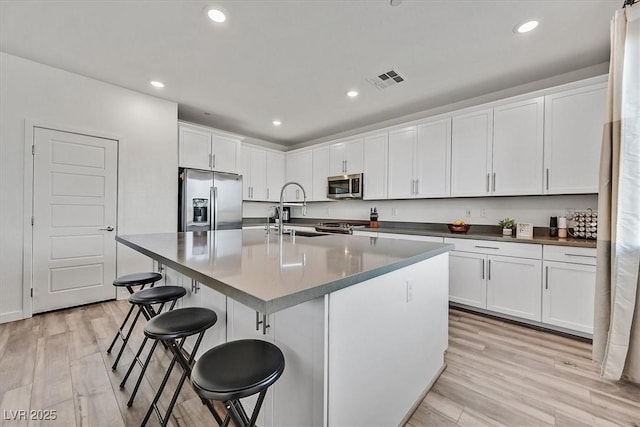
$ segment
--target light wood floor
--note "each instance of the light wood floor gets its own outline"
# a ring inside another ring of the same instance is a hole
[[[598,370],[590,360],[591,348],[590,344],[451,309],[449,349],[446,356],[447,368],[409,422],[407,426],[590,426],[640,426],[640,388],[599,379]],[[133,354],[127,349],[117,372],[110,369],[114,356],[104,352],[129,305],[126,301],[114,301],[37,316],[21,321],[0,325],[0,426],[136,426],[140,423],[170,359],[160,350],[150,367],[133,407],[127,409],[128,389],[120,390],[118,385]],[[214,426],[215,422],[187,383],[171,416],[173,426]],[[10,421],[9,410],[55,409],[58,413],[55,421]],[[136,329],[133,348],[137,348],[142,327]],[[169,386],[170,391],[178,380],[176,374]],[[149,425],[158,425],[154,416]],[[168,395],[162,404],[168,404]],[[132,387],[133,379],[127,384]]]

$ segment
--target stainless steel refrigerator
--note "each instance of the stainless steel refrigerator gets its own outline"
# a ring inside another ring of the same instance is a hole
[[[179,196],[178,231],[199,231],[237,229],[242,229],[242,203],[243,199],[242,176],[234,174],[191,169],[179,168]]]

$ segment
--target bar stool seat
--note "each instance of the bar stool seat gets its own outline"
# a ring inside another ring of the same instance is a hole
[[[162,286],[139,290],[130,296],[129,301],[133,306],[138,306],[139,312],[146,312],[145,317],[151,320],[161,313],[166,303],[172,302],[168,311],[172,311],[176,304],[178,299],[186,295],[186,289],[180,286],[173,286]],[[141,371],[126,406],[132,406],[143,377],[158,343],[157,339],[154,341],[145,361],[143,362],[140,357],[144,349],[149,338],[145,336],[128,369],[120,384],[120,388],[124,387],[136,364],[140,365]],[[161,304],[157,310],[152,306],[155,304]]]
[[[141,424],[142,427],[146,425],[154,410],[162,426],[166,425],[177,400],[180,391],[187,377],[190,377],[195,356],[202,341],[205,332],[217,322],[217,314],[212,310],[201,307],[188,307],[162,313],[151,319],[145,326],[144,333],[146,337],[166,343],[173,354],[173,358],[150,406]],[[182,366],[183,372],[164,415],[160,413],[158,402],[176,363]],[[186,354],[183,348],[185,340],[192,335],[198,335],[190,354]],[[203,402],[220,422],[222,421],[215,411],[211,402],[203,400]]]
[[[162,275],[155,272],[144,272],[131,274],[119,277],[113,282],[113,286],[118,287],[125,287],[132,296],[135,292],[133,288],[139,286],[144,289],[147,284],[151,284],[151,288],[158,281],[162,279]],[[122,339],[122,343],[112,367],[115,370],[133,330],[141,312],[149,320],[149,314],[145,311],[139,311],[129,325],[128,330],[125,334],[125,327],[130,318],[134,308],[133,304],[129,310],[123,321],[119,327],[110,345],[107,350],[107,354],[111,352],[118,338]]]
[[[285,363],[282,351],[276,346],[268,342],[260,340],[236,340],[217,346],[203,354],[196,363],[192,371],[191,378],[192,384],[197,393],[201,398],[220,401],[224,403],[228,411],[227,416],[222,425],[226,426],[232,418],[236,426],[254,426],[266,393],[267,389],[277,381],[284,371]],[[260,393],[250,420],[238,399],[250,396]]]

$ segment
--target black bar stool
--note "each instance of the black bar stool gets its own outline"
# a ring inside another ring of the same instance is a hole
[[[225,427],[229,425],[231,419],[237,427],[244,426],[254,427],[268,388],[275,383],[284,371],[285,363],[282,351],[276,346],[268,342],[260,340],[238,340],[219,345],[203,354],[196,363],[192,371],[191,380],[198,395],[203,399],[223,402],[228,411],[223,423],[220,423],[216,412],[212,412],[218,424]],[[259,393],[258,399],[250,419],[238,399],[250,396]]]
[[[159,314],[146,324],[144,332],[147,337],[156,340],[160,340],[166,343],[174,356],[155,396],[142,422],[141,427],[146,425],[151,415],[155,411],[160,421],[162,426],[166,426],[181,389],[187,377],[190,377],[195,356],[203,338],[205,332],[217,322],[217,314],[212,310],[201,307],[188,307]],[[159,412],[158,401],[165,387],[176,362],[182,366],[183,372],[170,403],[164,416]],[[185,355],[186,351],[182,348],[187,337],[199,334],[190,354]],[[209,409],[221,424],[221,420],[210,401],[203,400]]]
[[[161,313],[166,303],[171,302],[169,311],[173,310],[178,299],[186,295],[186,289],[179,286],[160,286],[138,291],[131,295],[129,299],[130,303],[139,307],[139,311],[143,310],[147,312],[149,318],[151,319]],[[158,342],[159,341],[155,340],[147,357],[144,364],[140,358],[141,353],[144,349],[149,338],[145,336],[120,385],[120,389],[124,387],[137,362],[142,367],[137,381],[127,404],[127,406],[131,406],[137,393],[139,387]],[[155,304],[160,304],[156,312],[153,306]]]
[[[122,276],[118,278],[113,282],[113,286],[126,288],[130,294],[134,293],[133,287],[140,286],[142,290],[147,284],[151,284],[152,287],[158,281],[162,279],[162,275],[154,272],[146,272],[144,273],[138,273]],[[141,312],[140,309],[129,327],[128,333],[124,334],[124,329],[134,309],[134,305],[131,306],[124,320],[118,329],[111,344],[106,352],[110,354],[119,336],[123,340],[122,345],[111,369],[115,370],[122,354],[136,323]],[[142,313],[148,318],[146,311]]]

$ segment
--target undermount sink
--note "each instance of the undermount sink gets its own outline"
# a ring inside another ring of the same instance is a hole
[[[329,235],[329,233],[308,232],[306,231],[295,231],[295,235],[296,237],[300,236],[305,237],[316,237]]]

